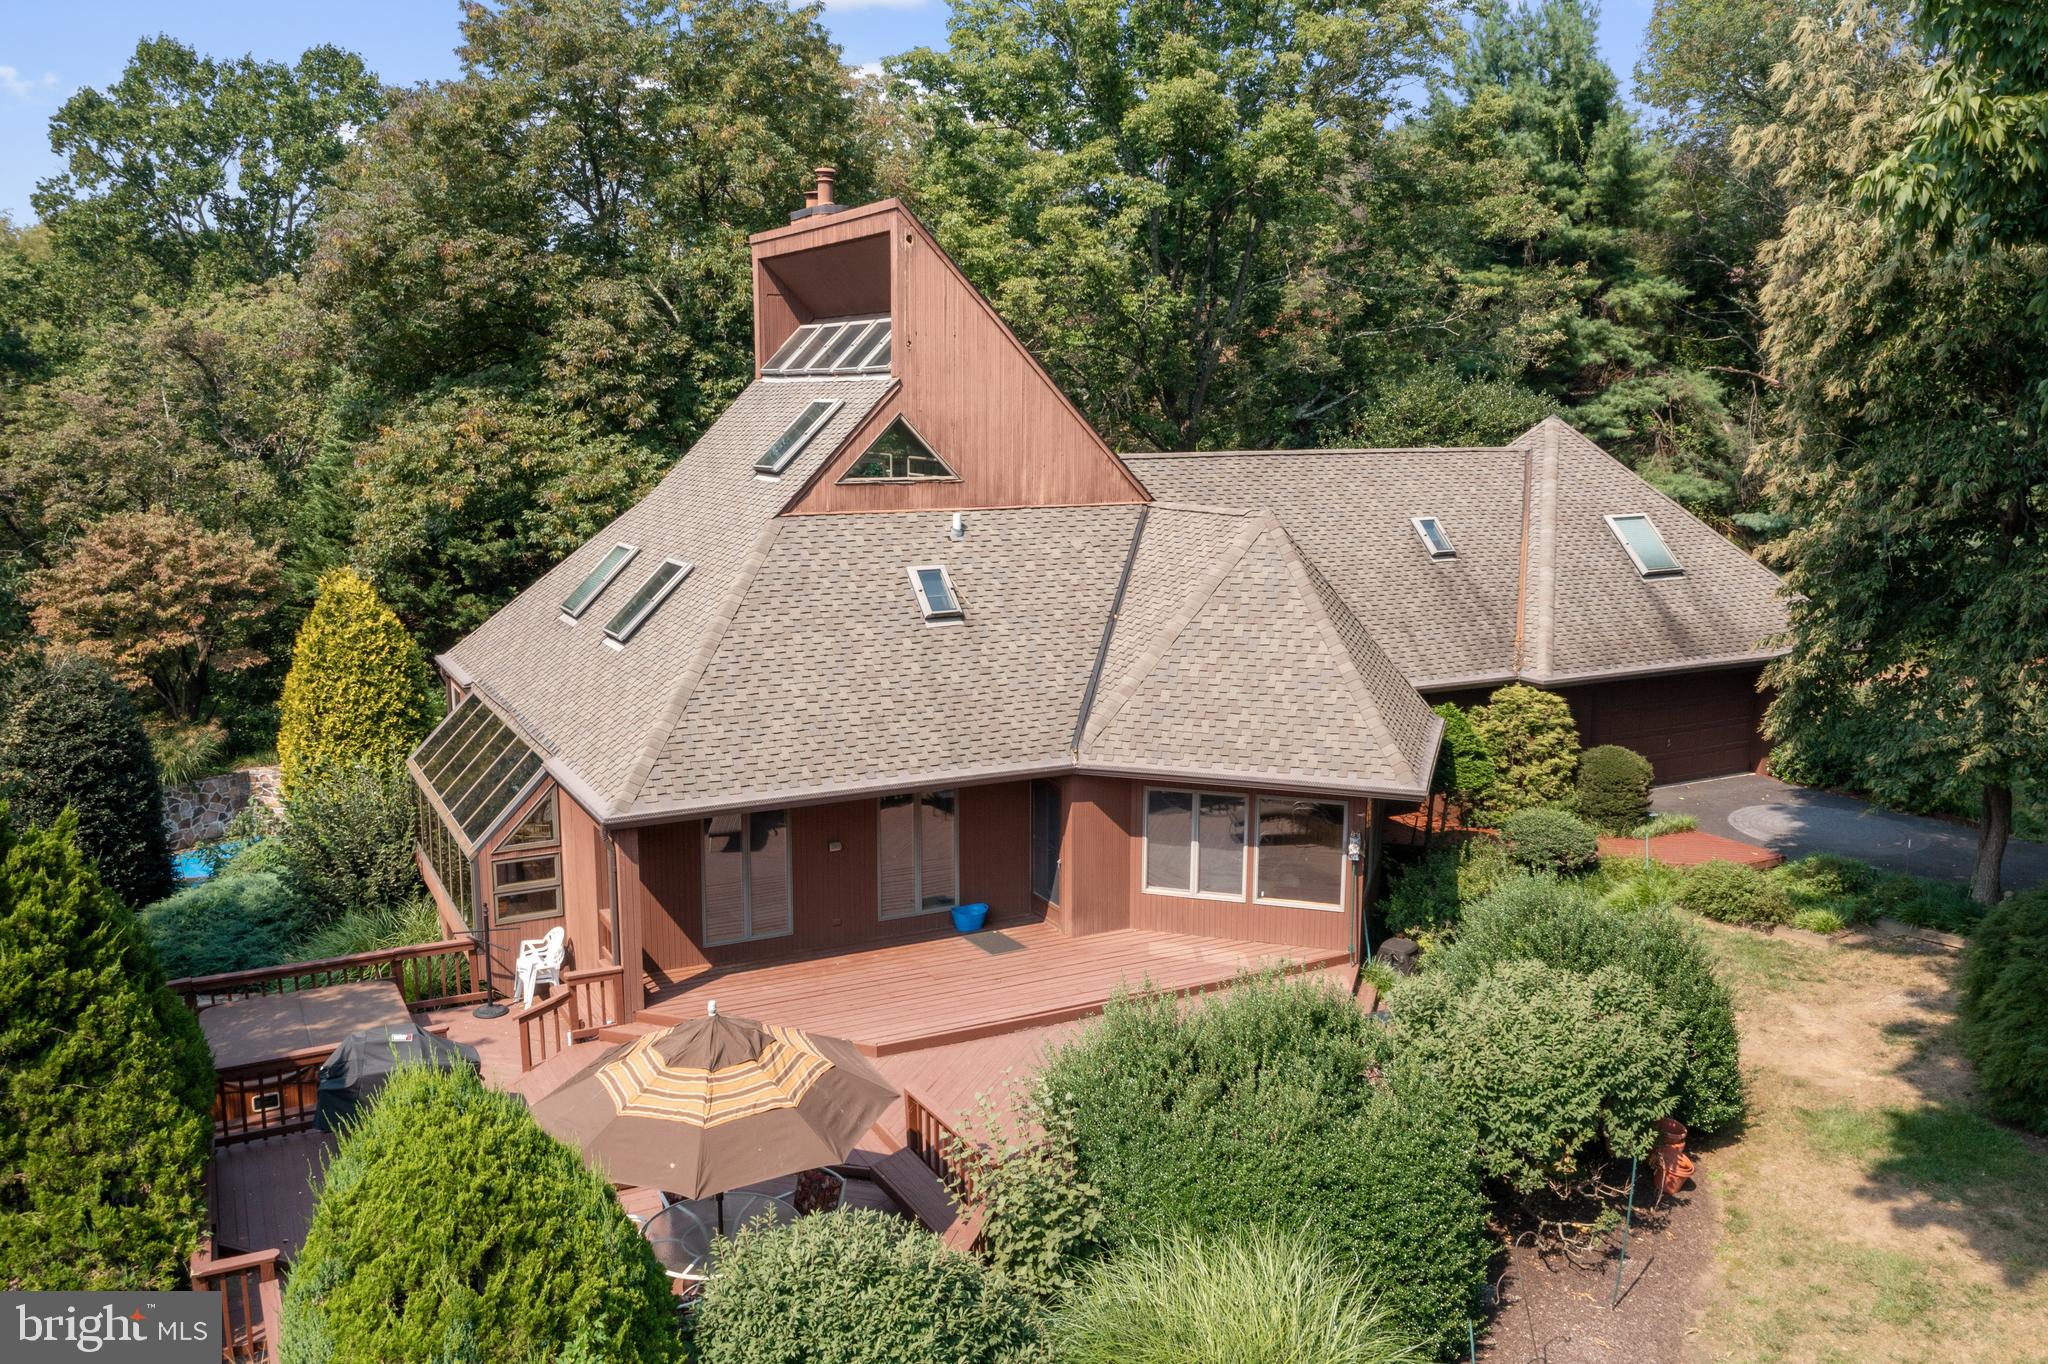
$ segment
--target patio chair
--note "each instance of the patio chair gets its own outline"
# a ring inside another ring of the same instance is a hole
[[[547,983],[559,986],[565,955],[565,931],[558,925],[540,939],[522,941],[515,965],[515,999],[523,1006],[532,1003],[538,984]]]

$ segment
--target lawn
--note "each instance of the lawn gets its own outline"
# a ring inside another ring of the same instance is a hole
[[[1694,1357],[1719,1361],[2039,1361],[2048,1338],[2048,1144],[1991,1123],[1972,1107],[1969,1071],[1954,1046],[1954,956],[1901,946],[1819,947],[1710,927],[1710,939],[1737,1000],[1752,1107],[1748,1127],[1718,1143],[1706,1165],[1723,1217],[1713,1269],[1703,1289]]]

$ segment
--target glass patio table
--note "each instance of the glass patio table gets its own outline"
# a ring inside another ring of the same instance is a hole
[[[709,1276],[715,1242],[720,1230],[719,1199],[710,1198],[675,1202],[646,1220],[643,1230],[660,1263],[672,1276],[700,1280]],[[729,1236],[747,1224],[766,1218],[771,1225],[780,1226],[793,1222],[799,1215],[792,1201],[784,1196],[758,1192],[736,1191],[723,1195],[723,1232]]]

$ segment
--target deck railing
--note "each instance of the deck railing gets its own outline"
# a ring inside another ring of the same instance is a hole
[[[967,1149],[967,1142],[913,1091],[903,1090],[905,1113],[906,1147],[936,1175],[962,1208],[972,1208],[977,1202],[972,1174],[957,1153]]]
[[[573,1035],[579,1030],[577,995],[572,991],[564,990],[529,1006],[514,1017],[518,1035],[522,1072],[531,1071],[553,1054],[557,1054],[573,1043]]]
[[[313,1126],[321,1067],[332,1053],[333,1047],[321,1047],[276,1060],[253,1063],[217,1071],[214,1109],[215,1143],[222,1145],[305,1130]]]
[[[272,1249],[214,1260],[209,1243],[204,1240],[189,1265],[194,1290],[222,1292],[221,1357],[225,1364],[266,1364],[275,1357],[276,1332],[281,1313],[280,1250]]]
[[[615,1025],[621,1020],[623,1009],[624,970],[619,965],[568,971],[563,974],[563,986],[576,997],[579,1028],[589,1030]]]
[[[396,981],[412,1010],[421,1011],[481,1000],[481,951],[472,939],[457,939],[173,980],[169,986],[195,1011],[233,999],[292,992],[348,982],[386,979]]]

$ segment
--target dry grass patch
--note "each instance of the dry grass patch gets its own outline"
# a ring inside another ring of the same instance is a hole
[[[1737,931],[1715,931],[1709,938],[1736,996],[1752,1102],[1750,1123],[1713,1153],[1708,1169],[1723,1211],[1722,1235],[1692,1354],[1716,1361],[1970,1361],[1975,1364],[2039,1360],[2048,1334],[2048,1145],[1988,1121],[1975,1108],[1969,1072],[1952,1040],[1954,958],[1897,944],[1829,950]]]

